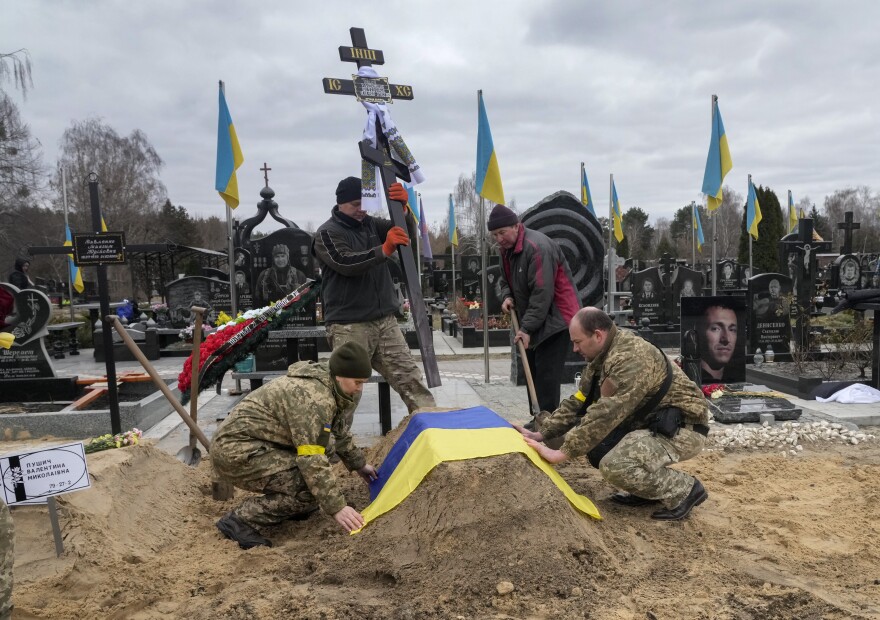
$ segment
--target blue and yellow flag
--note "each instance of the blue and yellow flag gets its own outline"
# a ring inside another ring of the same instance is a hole
[[[102,215],[101,218],[101,232],[108,232],[108,229],[105,221]]]
[[[624,233],[622,227],[622,213],[616,189],[616,184],[612,180],[612,214],[614,235],[618,243],[622,242],[624,238]]]
[[[215,188],[230,208],[235,209],[239,204],[239,195],[237,183],[236,171],[243,163],[243,156],[226,102],[222,81],[219,92],[219,109],[217,155]]]
[[[541,458],[536,451],[527,445],[519,432],[512,428],[511,424],[486,407],[480,406],[456,411],[419,413],[412,416],[407,426],[378,469],[378,479],[370,483],[371,504],[362,512],[366,525],[400,504],[440,462],[480,458],[520,452],[548,476],[577,510],[596,519],[601,519],[599,512],[590,500],[574,492],[553,467]]]
[[[789,228],[788,232],[791,233],[795,231],[798,225],[798,216],[797,211],[794,205],[792,193],[789,189],[788,194],[788,212]]]
[[[753,184],[749,178],[749,183],[747,205],[747,229],[750,235],[756,240],[758,239],[758,225],[762,219],[761,209],[756,194]]]
[[[704,235],[701,223],[701,219],[695,202],[692,204],[693,216],[693,226],[696,233],[696,237],[697,247],[700,251],[704,242]]]
[[[719,108],[717,102],[717,98],[713,98],[712,129],[710,144],[702,188],[702,193],[706,194],[708,199],[707,204],[709,211],[713,211],[722,205],[722,187],[723,179],[733,166],[727,139]]]
[[[430,260],[434,259],[431,246],[429,233],[425,217],[423,202],[420,196],[419,201],[420,220],[419,225],[422,249],[422,256]]]
[[[495,150],[487,115],[482,96],[482,91],[479,91],[478,134],[476,176],[476,190],[479,195],[496,204],[505,204],[504,196],[499,166]]]
[[[420,222],[419,203],[420,205],[419,197],[414,187],[406,183],[403,184],[407,191],[408,195],[408,202],[410,206],[410,209],[413,214],[416,224],[419,226]]]
[[[458,247],[458,235],[453,198],[452,194],[449,194],[449,208],[448,221],[449,239],[451,246]]]
[[[581,175],[581,203],[595,216],[597,215],[594,208],[586,173],[582,164]]]
[[[80,269],[74,262],[72,254],[68,254],[69,270],[70,281],[71,281],[75,290],[81,294],[84,290],[84,286]],[[65,228],[65,241],[63,245],[66,247],[72,247],[72,236],[68,225]]]

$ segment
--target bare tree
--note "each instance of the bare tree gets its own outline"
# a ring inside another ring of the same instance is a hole
[[[61,151],[53,183],[56,193],[56,208],[61,209],[61,169],[66,170],[68,181],[68,197],[71,227],[78,231],[92,231],[92,226],[88,182],[90,172],[98,175],[102,214],[109,230],[124,230],[127,243],[143,243],[157,240],[151,237],[151,224],[167,199],[166,188],[158,176],[164,163],[143,132],[135,130],[127,137],[120,136],[113,128],[97,119],[75,122],[64,133],[60,141]],[[108,276],[114,296],[127,295],[131,290],[129,269],[108,269]]]
[[[46,174],[41,145],[31,134],[29,126],[22,121],[17,106],[6,94],[0,91],[0,240],[8,236],[11,230],[20,230],[23,207],[41,204],[45,198]]]
[[[11,78],[14,86],[20,90],[25,100],[29,89],[33,87],[32,70],[29,52],[25,47],[10,53],[0,53],[0,82],[6,81]]]
[[[710,238],[712,234],[712,220],[715,219],[715,230],[717,238],[717,256],[719,260],[729,257],[735,258],[738,252],[744,201],[742,195],[725,185],[723,189],[723,198],[722,205],[713,212],[709,212],[709,218],[702,221],[706,243],[703,247],[703,256],[711,256],[711,246],[713,242]],[[704,252],[708,250],[708,255]]]

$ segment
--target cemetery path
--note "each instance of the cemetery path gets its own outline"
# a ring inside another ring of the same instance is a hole
[[[209,459],[192,469],[149,444],[88,455],[93,488],[59,497],[66,554],[56,560],[45,507],[15,507],[16,543],[15,592],[16,618],[262,618],[397,618],[597,618],[617,620],[652,618],[780,619],[880,618],[880,441],[856,445],[808,444],[797,458],[759,450],[707,452],[681,467],[701,478],[711,497],[681,524],[650,521],[650,508],[627,509],[608,502],[609,487],[584,463],[565,464],[559,470],[573,488],[595,501],[605,520],[595,521],[575,512],[555,486],[520,454],[439,465],[401,505],[354,536],[344,535],[332,520],[319,514],[266,531],[277,546],[244,552],[217,532],[213,522],[238,501],[219,503],[211,500]],[[361,509],[368,501],[367,488],[339,465],[338,473],[346,497]],[[369,449],[375,461],[387,453],[390,436]]]

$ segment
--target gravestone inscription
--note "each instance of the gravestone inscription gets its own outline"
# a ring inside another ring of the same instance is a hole
[[[663,288],[660,273],[658,267],[653,267],[641,271],[635,272],[632,279],[632,289],[633,293],[632,302],[633,316],[638,324],[644,318],[648,318],[653,326],[664,323],[666,319],[663,304]]]
[[[748,298],[750,302],[750,317],[749,344],[752,352],[759,348],[765,353],[770,345],[775,353],[790,353],[791,328],[790,303],[793,293],[791,278],[778,273],[760,274],[750,279],[748,285]]]

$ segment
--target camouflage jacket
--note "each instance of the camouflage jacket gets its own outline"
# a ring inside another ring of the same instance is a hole
[[[333,515],[347,504],[338,488],[325,452],[331,432],[335,440],[335,449],[350,472],[365,466],[365,456],[355,444],[350,429],[356,404],[354,399],[340,392],[326,362],[300,362],[290,366],[287,375],[274,380],[253,392],[234,408],[215,433],[212,446],[212,459],[221,474],[232,479],[253,480],[297,467],[324,512]]]
[[[566,434],[561,450],[571,458],[585,455],[622,422],[652,397],[663,383],[666,372],[666,356],[652,344],[630,331],[613,328],[609,335],[609,346],[585,367],[576,393],[562,401],[557,409],[541,423],[540,430],[546,440]],[[683,412],[683,423],[706,424],[709,416],[707,404],[700,388],[675,364],[671,364],[673,376],[669,390],[656,408],[677,407]],[[600,387],[608,378],[617,389],[613,394],[599,397],[589,408],[583,418],[578,419],[577,414],[588,393],[597,372]]]

